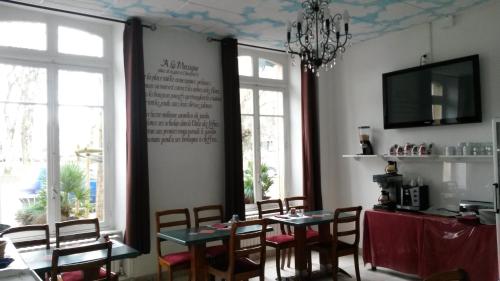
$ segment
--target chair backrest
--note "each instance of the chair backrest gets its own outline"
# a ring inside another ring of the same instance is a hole
[[[260,219],[258,220],[243,221],[232,224],[229,245],[229,260],[228,271],[232,274],[234,274],[237,259],[242,258],[246,258],[250,255],[258,255],[259,264],[262,270],[264,270],[266,255],[266,248],[265,244],[266,234],[266,229],[267,225],[265,220]],[[242,227],[247,227],[249,226],[260,226],[259,230],[245,233],[238,233],[238,229]],[[241,242],[245,240],[245,244]]]
[[[432,275],[423,281],[468,281],[470,280],[467,273],[462,269],[456,269],[451,271],[438,273]]]
[[[223,209],[222,205],[208,205],[210,206],[205,206],[193,208],[194,216],[195,227],[199,227],[201,223],[212,222],[218,222],[222,223],[223,221]],[[203,216],[204,214],[208,216]]]
[[[92,219],[84,219],[72,220],[61,222],[55,222],[56,232],[56,248],[60,247],[61,242],[65,242],[72,241],[87,239],[93,239],[98,240],[100,236],[100,230],[98,218]],[[64,234],[62,229],[70,229],[75,226],[84,226],[87,225],[93,225],[93,231],[87,231],[74,234],[75,233],[69,234]]]
[[[282,215],[284,214],[282,201],[279,199],[271,199],[269,200],[257,201],[259,219],[263,219],[266,216],[278,215]],[[280,225],[280,229],[282,234],[286,234],[285,229],[283,224],[278,224]]]
[[[39,232],[44,231],[44,238],[40,239],[32,239],[24,241],[13,242],[13,245],[17,248],[31,247],[44,245],[48,250],[50,247],[49,226],[46,223],[42,225],[31,225],[16,227],[12,227],[7,229],[0,233],[0,237],[3,237],[5,235],[17,233],[22,233]]]
[[[362,209],[361,205],[356,207],[339,208],[335,210],[333,223],[333,234],[332,232],[333,244],[334,250],[336,250],[337,242],[339,237],[354,236],[354,242],[350,245],[358,247],[360,238],[360,214]],[[350,223],[354,223],[354,227],[347,230],[339,230],[339,225],[344,224],[348,224]]]
[[[111,264],[112,242],[108,241],[103,243],[93,244],[82,246],[60,249],[58,248],[54,249],[52,256],[51,274],[50,275],[52,281],[58,280],[57,278],[58,274],[65,272],[79,271],[83,271],[83,280],[111,280]],[[60,258],[63,257],[78,254],[85,254],[86,261],[79,261],[69,264],[58,265]],[[105,265],[106,267],[106,277],[99,279],[99,274],[100,268]],[[97,250],[106,251],[106,255],[104,256],[100,253],[94,251],[99,251]],[[93,258],[91,252],[95,253],[95,258]]]
[[[155,215],[156,217],[156,233],[160,232],[164,228],[176,227],[180,227],[191,228],[191,223],[190,218],[189,209],[185,208],[183,209],[173,209],[169,210],[157,211]],[[157,252],[160,257],[161,255],[161,241],[165,241],[157,236]]]
[[[286,210],[287,212],[292,208],[307,211],[309,210],[307,204],[307,197],[303,196],[297,196],[293,197],[288,197],[284,199],[285,203]]]

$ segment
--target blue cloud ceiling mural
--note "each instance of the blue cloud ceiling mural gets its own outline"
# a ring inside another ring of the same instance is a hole
[[[205,34],[212,37],[235,36],[241,42],[283,49],[287,23],[296,19],[298,12],[301,8],[301,0],[27,0],[23,2],[110,17],[121,19],[136,16],[143,18],[145,22],[184,29]],[[351,31],[353,35],[353,42],[365,41],[379,36],[385,33],[405,29],[411,26],[431,21],[447,15],[459,13],[466,9],[492,0],[331,0],[331,7],[333,11],[340,12],[347,9],[352,17]]]

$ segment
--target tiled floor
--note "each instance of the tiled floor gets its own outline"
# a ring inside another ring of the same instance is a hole
[[[411,276],[406,275],[390,270],[381,268],[377,268],[377,271],[372,271],[369,264],[365,266],[360,255],[360,273],[362,281],[416,281],[421,279]],[[338,281],[346,281],[355,280],[355,273],[353,257],[351,255],[346,257],[340,257],[339,266],[350,274],[354,278],[350,278],[342,274],[339,274]],[[275,260],[273,256],[266,259],[266,280],[276,280]],[[294,275],[293,260],[291,261],[292,268],[285,267],[281,272],[282,277],[285,277]],[[313,253],[313,270],[318,270],[319,266],[319,260],[318,255]],[[331,275],[318,280],[332,280]]]

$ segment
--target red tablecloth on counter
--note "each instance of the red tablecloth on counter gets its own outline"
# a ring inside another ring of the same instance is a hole
[[[472,225],[461,223],[457,219],[403,212],[374,211],[369,210],[365,212],[364,221],[363,256],[365,264],[370,263],[374,266],[384,267],[410,274],[415,274],[424,279],[433,273],[462,268],[468,272],[472,281],[498,281],[498,268],[496,246],[496,227],[489,225]]]

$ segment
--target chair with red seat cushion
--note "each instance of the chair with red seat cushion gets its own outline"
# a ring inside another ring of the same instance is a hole
[[[167,242],[157,236],[158,271],[158,280],[162,281],[162,268],[166,268],[169,275],[169,281],[173,281],[173,272],[190,268],[190,255],[189,251],[172,253],[162,255],[162,242]],[[175,227],[177,228],[191,228],[189,209],[173,209],[156,212],[156,231],[160,232],[166,228],[171,228]]]
[[[93,244],[62,249],[58,248],[54,249],[52,256],[52,262],[50,274],[47,280],[56,281],[54,280],[73,281],[100,280],[110,281],[111,280],[118,280],[118,276],[111,272],[111,262],[112,242],[108,241],[103,243]],[[59,265],[60,257],[85,254],[87,256],[92,255],[92,251],[96,254],[96,258],[89,261],[70,264]],[[104,250],[108,253],[104,257],[95,251],[103,251]],[[101,268],[105,265],[105,269]]]
[[[295,245],[295,238],[291,235],[286,233],[285,229],[283,224],[279,224],[280,228],[281,234],[270,236],[266,238],[266,246],[275,248],[276,252],[276,268],[277,276],[278,280],[281,280],[281,275],[280,268],[283,269],[284,268],[285,254],[286,254],[285,250],[291,250]],[[259,218],[262,219],[264,215],[268,216],[277,215],[284,215],[282,201],[279,199],[272,199],[257,202]],[[281,257],[281,267],[280,264],[280,255]]]
[[[223,205],[210,205],[206,206],[197,207],[193,208],[195,223],[195,227],[199,227],[203,225],[208,223],[212,224],[216,223],[220,224],[223,223],[224,218],[223,213]],[[206,254],[207,258],[216,258],[226,253],[227,249],[226,245],[213,245],[215,246],[210,246],[206,248]]]
[[[265,261],[266,256],[265,251],[265,238],[266,224],[264,220],[253,220],[243,222],[233,223],[231,227],[231,231],[227,254],[221,259],[214,259],[207,268],[207,274],[219,277],[227,281],[238,280],[247,280],[254,277],[259,277],[260,281],[264,281]],[[242,234],[238,234],[238,228],[243,227],[249,227],[252,226],[260,226],[259,230],[253,232]],[[247,257],[251,255],[258,255],[257,262]],[[245,242],[243,247],[241,241]]]
[[[356,275],[356,280],[360,281],[359,262],[358,263],[360,232],[360,214],[362,209],[361,205],[356,207],[340,208],[335,210],[333,222],[333,232],[331,242],[320,242],[306,245],[308,246],[308,272],[310,276],[312,267],[311,260],[311,251],[325,252],[329,255],[332,266],[333,281],[337,281],[337,272],[339,271],[338,262],[338,257],[349,255],[353,255]],[[344,242],[339,240],[339,237],[344,237],[347,236],[354,236],[353,243]],[[342,231],[339,230],[339,224],[354,224],[353,228],[344,227]]]

